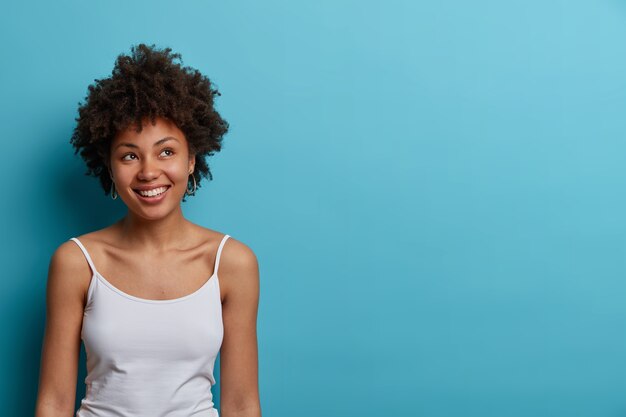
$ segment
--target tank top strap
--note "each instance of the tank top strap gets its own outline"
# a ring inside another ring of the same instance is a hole
[[[79,240],[78,238],[74,237],[73,237],[69,240],[73,240],[79,247],[83,253],[91,269],[94,274],[97,273],[95,266],[88,252],[84,246]]]
[[[230,236],[226,233],[225,235],[222,239],[218,248],[216,256],[214,271],[214,275],[217,275],[220,259],[222,250],[224,245],[226,241]]]

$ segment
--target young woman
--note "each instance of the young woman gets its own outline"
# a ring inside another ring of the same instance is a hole
[[[205,158],[220,150],[228,125],[214,109],[214,97],[219,94],[207,77],[189,67],[182,67],[179,54],[142,44],[131,48],[131,54],[118,56],[111,76],[90,86],[86,102],[80,105],[78,121],[71,142],[88,166],[87,174],[98,177],[105,193],[127,205],[127,215],[108,227],[67,240],[54,253],[50,263],[47,290],[47,313],[35,417],[71,417],[74,412],[80,340],[84,340],[87,356],[86,394],[75,416],[79,417],[217,417],[210,388],[215,384],[214,361],[220,351],[221,417],[260,417],[256,325],[259,295],[259,274],[256,256],[249,247],[228,235],[196,225],[184,218],[181,205],[186,196],[194,195],[203,177],[212,177]]]

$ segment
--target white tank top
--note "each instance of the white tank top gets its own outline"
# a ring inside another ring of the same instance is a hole
[[[229,235],[225,235],[218,247],[213,274],[197,291],[179,298],[164,300],[143,299],[126,293],[115,287],[98,273],[86,249],[77,238],[71,238],[81,249],[93,273],[88,290],[81,333],[87,356],[86,392],[75,417],[220,417],[214,406],[211,390],[216,381],[213,374],[214,364],[223,340],[222,306],[217,272],[222,249]]]

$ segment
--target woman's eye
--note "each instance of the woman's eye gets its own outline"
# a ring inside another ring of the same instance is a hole
[[[132,160],[136,158],[136,155],[135,155],[131,153],[124,155],[122,158],[123,161],[128,161]],[[162,154],[166,152],[170,153],[168,154],[164,155],[166,156],[171,156],[174,154],[173,150],[169,149],[165,149],[160,153]],[[129,159],[129,157],[134,157],[131,159]]]

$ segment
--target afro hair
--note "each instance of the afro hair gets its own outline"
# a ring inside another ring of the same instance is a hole
[[[131,55],[120,54],[117,58],[111,76],[100,80],[96,79],[94,84],[89,85],[85,103],[79,103],[77,122],[70,141],[87,165],[86,175],[98,177],[106,195],[111,194],[112,182],[109,173],[110,145],[117,133],[128,128],[134,123],[138,132],[142,131],[142,123],[147,117],[153,125],[157,117],[169,119],[185,134],[190,154],[197,156],[193,175],[199,188],[202,176],[212,180],[212,175],[205,158],[221,150],[222,137],[228,130],[228,124],[214,108],[214,97],[221,95],[208,78],[195,69],[182,66],[182,56],[178,53],[173,53],[171,48],[160,49],[142,43],[131,47]]]

